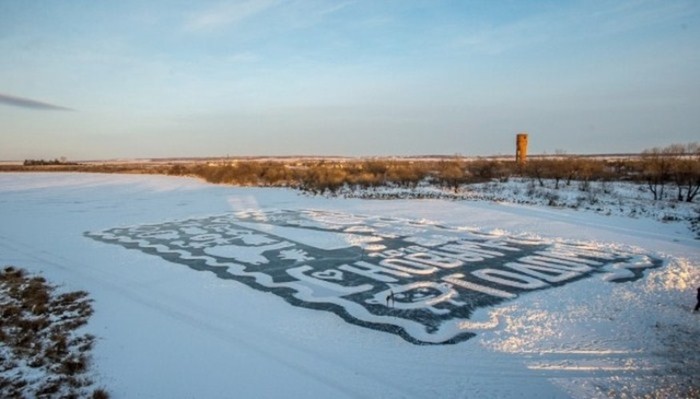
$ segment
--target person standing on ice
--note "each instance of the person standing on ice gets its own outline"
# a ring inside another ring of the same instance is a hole
[[[395,300],[393,290],[390,290],[390,294],[386,297],[387,305],[387,307],[390,307],[390,302],[392,308],[395,303]],[[699,289],[699,296],[700,294],[700,287]]]
[[[696,313],[699,309],[700,311],[700,287],[698,287],[697,292],[697,301],[698,301],[694,309],[694,310]]]

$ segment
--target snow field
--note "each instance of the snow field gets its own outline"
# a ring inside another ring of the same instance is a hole
[[[25,267],[70,290],[87,290],[94,299],[95,312],[85,330],[97,336],[94,359],[100,382],[115,397],[421,397],[604,397],[612,391],[617,395],[637,396],[680,392],[678,388],[698,386],[698,358],[688,349],[689,338],[698,333],[699,318],[691,313],[695,288],[700,285],[700,245],[683,225],[644,218],[609,216],[584,211],[468,201],[416,200],[379,201],[301,196],[290,190],[212,186],[190,179],[165,177],[71,174],[1,174],[0,179],[0,263]],[[391,334],[350,325],[332,313],[292,307],[281,298],[208,273],[198,273],[155,256],[88,239],[83,232],[253,209],[314,209],[419,220],[504,235],[577,241],[640,249],[668,260],[666,267],[646,271],[644,279],[622,284],[607,282],[599,275],[550,290],[532,292],[490,309],[480,309],[471,321],[484,323],[475,338],[455,345],[417,346]]]

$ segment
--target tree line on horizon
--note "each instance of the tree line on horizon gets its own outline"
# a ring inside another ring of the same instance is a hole
[[[28,159],[24,160],[23,165],[26,166],[39,166],[60,165],[78,165],[78,163],[73,162],[69,162],[64,158],[59,159],[57,158],[53,160],[35,159]]]
[[[628,181],[644,184],[654,200],[666,198],[670,191],[677,201],[693,202],[700,189],[700,143],[688,143],[647,149],[640,156],[614,159],[600,159],[562,154],[552,157],[535,157],[520,165],[513,160],[452,158],[419,160],[399,159],[375,159],[341,160],[325,159],[305,160],[301,159],[279,160],[243,160],[203,163],[137,164],[80,164],[50,161],[25,161],[23,166],[1,166],[0,170],[44,170],[112,173],[148,173],[198,177],[212,183],[251,186],[289,187],[316,194],[334,194],[344,187],[365,189],[388,186],[412,189],[423,183],[436,185],[456,191],[463,185],[493,181],[505,182],[514,177],[524,177],[541,186],[547,181],[553,181],[555,189],[577,182],[580,190],[585,191],[593,181]]]
[[[331,161],[327,160],[283,162],[273,161],[241,161],[218,164],[177,164],[170,167],[168,175],[193,175],[212,183],[251,186],[264,186],[291,187],[317,194],[328,193],[333,194],[343,187],[355,187],[363,189],[386,186],[413,188],[423,182],[436,185],[457,191],[461,185],[494,181],[506,182],[510,178],[518,176],[529,178],[543,187],[546,179],[554,181],[554,189],[577,182],[581,190],[586,191],[592,181],[627,181],[644,183],[655,201],[665,197],[665,191],[675,190],[674,195],[678,201],[692,202],[700,189],[700,146],[697,142],[683,145],[675,144],[670,146],[645,150],[640,157],[624,159],[600,159],[564,155],[547,158],[534,158],[521,165],[511,161],[487,159],[468,160],[460,158],[437,160],[384,160],[380,159]]]

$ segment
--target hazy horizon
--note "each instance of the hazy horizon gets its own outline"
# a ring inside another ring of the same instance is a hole
[[[75,1],[55,3],[0,2],[0,150],[0,161],[65,157],[71,160],[246,156],[310,156],[511,155],[514,151],[515,134],[524,131],[530,134],[530,152],[584,154],[635,153],[651,147],[696,141],[700,134],[700,2],[691,0],[553,1],[321,1],[265,0],[182,2],[129,0],[113,4]]]

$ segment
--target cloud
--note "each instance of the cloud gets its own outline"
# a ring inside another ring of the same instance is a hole
[[[48,103],[30,99],[19,97],[7,95],[0,93],[0,104],[30,109],[39,110],[62,111],[73,111],[73,109]]]
[[[637,30],[645,29],[666,23],[679,20],[698,13],[699,9],[696,2],[687,0],[674,2],[655,0],[609,0],[598,2],[586,2],[573,6],[565,6],[560,4],[543,9],[541,12],[526,16],[513,22],[497,25],[484,25],[468,30],[448,44],[452,47],[470,49],[474,51],[489,54],[500,54],[516,48],[530,47],[553,42],[563,42],[582,39],[593,39],[602,40],[609,37]]]
[[[269,9],[280,3],[280,0],[247,0],[218,4],[220,5],[208,8],[189,17],[185,24],[185,29],[189,31],[209,31],[237,24]]]
[[[356,2],[353,0],[349,0],[351,1],[347,1],[340,3],[332,5],[329,7],[320,11],[319,10],[319,15],[327,15],[332,14],[354,4]]]
[[[599,29],[606,33],[619,33],[647,27],[671,21],[682,19],[698,12],[697,2],[691,0],[670,2],[666,1],[652,0],[641,1],[639,0],[631,0],[633,1],[623,2],[614,1],[606,8],[597,9],[590,12],[591,19],[595,22],[600,23]]]

